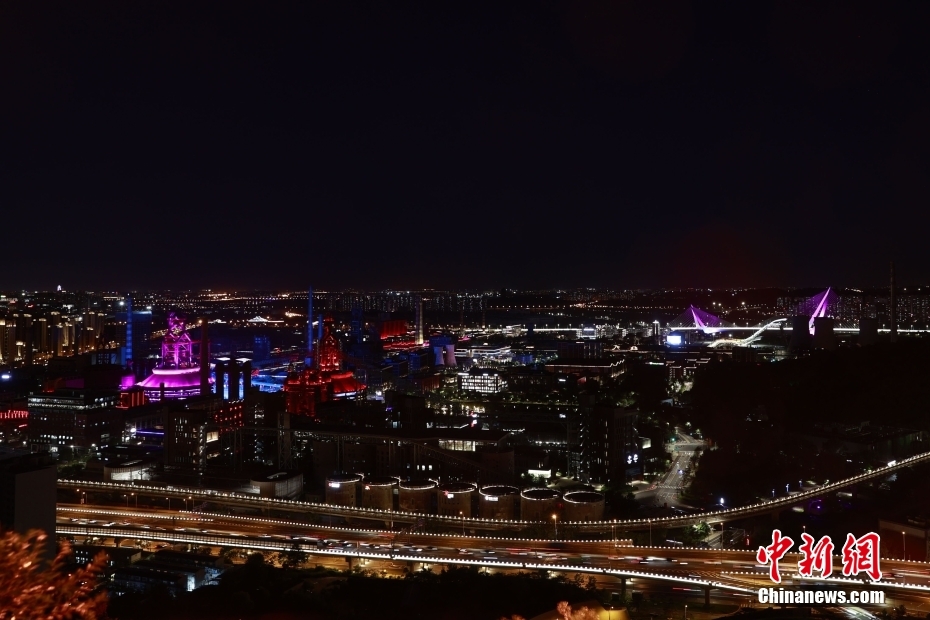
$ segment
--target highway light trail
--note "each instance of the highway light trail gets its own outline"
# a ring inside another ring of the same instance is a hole
[[[437,522],[462,526],[462,522],[474,529],[491,530],[540,524],[536,521],[489,519],[472,517],[466,518],[450,516],[333,505],[302,501],[265,498],[239,493],[200,489],[67,480],[58,480],[59,488],[85,488],[99,491],[128,492],[183,498],[191,496],[200,501],[267,509],[289,510],[326,515],[372,519],[381,521],[414,522],[424,517]],[[763,514],[788,507],[858,483],[888,475],[900,469],[930,460],[930,452],[925,452],[843,480],[833,482],[787,496],[746,506],[713,511],[691,515],[645,519],[577,522],[559,522],[581,531],[601,531],[612,526],[621,527],[627,530],[644,530],[654,526],[683,527],[704,522],[710,524]]]

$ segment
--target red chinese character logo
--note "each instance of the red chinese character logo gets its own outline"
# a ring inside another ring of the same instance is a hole
[[[781,531],[776,529],[772,535],[772,544],[766,547],[760,547],[757,552],[757,561],[761,564],[771,563],[770,570],[770,579],[775,583],[781,583],[781,578],[779,573],[778,562],[793,546],[794,542],[790,537],[782,536]]]
[[[857,575],[861,572],[865,572],[874,581],[880,580],[882,575],[879,565],[880,554],[879,550],[880,538],[878,534],[871,532],[857,539],[852,534],[848,534],[846,542],[842,549],[843,575],[848,577]]]
[[[834,544],[829,536],[824,536],[814,545],[814,538],[810,535],[803,532],[802,537],[803,541],[798,550],[804,555],[798,562],[798,571],[801,576],[808,577],[813,577],[813,570],[817,570],[823,578],[829,577],[832,572],[832,552],[834,548]]]

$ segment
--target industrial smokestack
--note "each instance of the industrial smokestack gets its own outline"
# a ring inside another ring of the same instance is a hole
[[[201,396],[206,396],[211,393],[209,381],[209,356],[208,321],[204,317],[201,321],[200,363],[200,392]]]
[[[222,398],[226,398],[225,392],[226,386],[226,366],[224,362],[218,361],[215,366],[215,391],[216,395]]]
[[[424,344],[423,304],[422,296],[418,296],[417,301],[415,321],[416,323],[416,345],[421,346]]]
[[[313,311],[313,299],[312,286],[308,290],[307,336],[307,355],[305,359],[305,365],[309,367],[312,363],[313,351],[313,329],[312,325]]]
[[[894,262],[892,261],[890,265],[890,312],[891,318],[890,331],[890,342],[896,342],[897,338],[897,309],[896,284]]]
[[[242,364],[242,390],[241,392],[242,398],[248,398],[251,387],[251,376],[252,370],[251,361],[246,360]]]
[[[227,386],[226,398],[229,400],[239,400],[241,397],[241,364],[236,359],[232,359],[228,362],[227,371]]]

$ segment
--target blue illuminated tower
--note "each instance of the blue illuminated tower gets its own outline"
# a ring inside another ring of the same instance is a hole
[[[133,320],[132,299],[130,294],[126,299],[125,305],[126,309],[125,351],[125,364],[132,369],[133,363]]]
[[[305,365],[309,367],[312,365],[313,350],[313,328],[312,324],[313,314],[313,297],[312,286],[308,290],[308,302],[307,325],[307,355],[305,358]]]

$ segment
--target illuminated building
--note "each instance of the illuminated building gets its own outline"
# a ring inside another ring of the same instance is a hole
[[[0,319],[0,361],[10,364],[16,359],[15,332],[15,323],[12,322],[12,319]]]
[[[341,370],[342,354],[340,344],[333,331],[332,319],[328,317],[322,321],[322,334],[319,340],[313,366],[305,366],[302,371],[289,375],[284,387],[286,395],[286,409],[288,413],[300,415],[315,416],[317,403],[340,399],[355,399],[363,392],[366,386],[355,379],[352,372]]]
[[[464,360],[470,359],[477,362],[491,361],[509,363],[513,357],[512,351],[510,345],[490,345],[486,343],[484,344],[470,344],[462,345],[461,348],[453,348],[453,355]],[[446,363],[446,365],[455,365]]]
[[[498,370],[489,368],[474,368],[467,372],[462,372],[458,373],[458,378],[459,388],[464,391],[472,391],[484,394],[490,394],[497,393],[506,388],[506,383]]]
[[[188,473],[203,473],[211,460],[222,456],[220,438],[244,426],[245,420],[245,411],[244,402],[240,400],[228,401],[216,396],[204,396],[185,400],[171,405],[171,409],[164,414],[164,464],[166,469],[182,470]]]
[[[599,483],[618,484],[641,474],[642,468],[636,423],[638,415],[637,411],[629,411],[621,407],[595,405],[591,396],[584,397],[578,411],[580,453],[578,477],[583,480]]]
[[[116,392],[80,390],[56,390],[50,393],[31,394],[28,398],[28,431],[31,444],[36,451],[54,451],[67,446],[90,449],[94,444],[99,445],[120,436],[121,415],[115,408],[119,403],[119,396]]]
[[[205,355],[201,354],[199,364],[195,362],[194,349],[195,343],[187,332],[185,319],[171,313],[168,319],[168,327],[162,343],[162,353],[160,363],[153,370],[152,374],[139,383],[149,401],[157,401],[168,399],[188,398],[202,393],[200,365],[208,362]]]
[[[408,330],[407,321],[402,319],[389,319],[381,321],[379,333],[381,340],[386,340],[390,338],[403,337],[407,336]]]

